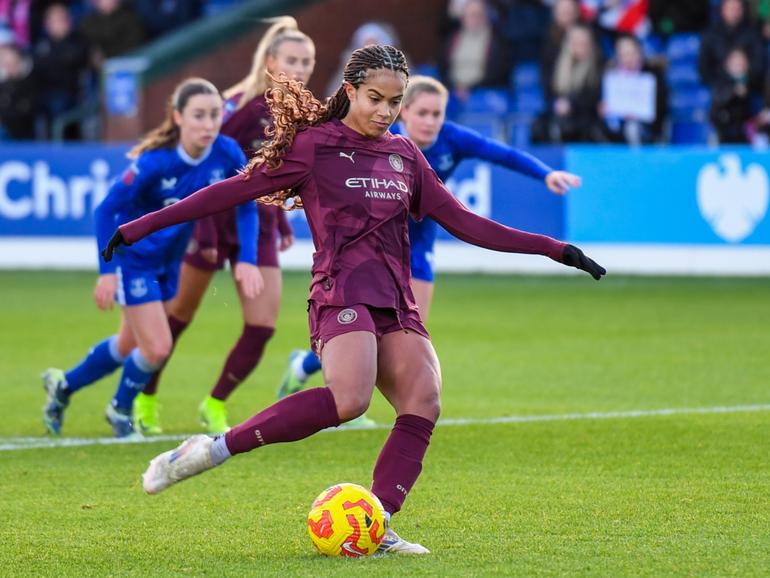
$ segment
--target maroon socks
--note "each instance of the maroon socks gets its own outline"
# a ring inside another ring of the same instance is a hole
[[[167,317],[172,337],[172,343],[175,345],[179,337],[188,326],[189,322],[180,320],[170,315]],[[147,395],[152,395],[156,394],[160,376],[163,370],[163,368],[154,373],[149,382],[144,386],[143,393]]]
[[[374,469],[372,491],[381,501],[386,512],[393,514],[399,511],[421,471],[423,458],[427,450],[434,427],[434,423],[427,419],[416,415],[401,415],[397,419],[389,437],[381,451]]]
[[[296,441],[307,437],[325,428],[338,426],[340,423],[333,394],[329,388],[321,387],[302,391],[284,398],[242,423],[236,426],[224,435],[228,451],[233,455],[250,451],[261,446],[275,443]]]
[[[260,361],[266,344],[275,332],[273,328],[245,324],[241,335],[229,354],[216,385],[210,395],[219,400],[226,400],[235,388],[247,377]]]

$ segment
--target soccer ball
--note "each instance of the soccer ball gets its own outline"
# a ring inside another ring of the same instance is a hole
[[[307,520],[309,535],[314,545],[320,553],[329,556],[343,556],[357,558],[371,555],[376,551],[384,536],[384,510],[378,498],[362,486],[351,483],[339,483],[325,490],[314,501]]]

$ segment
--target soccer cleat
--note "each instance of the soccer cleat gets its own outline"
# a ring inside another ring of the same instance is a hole
[[[48,432],[53,435],[59,436],[61,432],[64,411],[69,403],[69,397],[64,390],[66,383],[64,373],[61,369],[53,368],[49,368],[41,375],[43,382],[43,386],[47,394],[47,399],[46,404],[43,409],[43,422]]]
[[[305,383],[296,377],[294,370],[294,363],[300,358],[305,356],[308,352],[304,350],[295,350],[289,355],[288,366],[283,376],[278,392],[278,400],[304,389]]]
[[[214,435],[218,435],[226,433],[230,428],[227,422],[227,411],[224,401],[209,396],[202,401],[199,407],[199,415],[202,425],[206,428],[207,432]]]
[[[369,429],[377,427],[377,423],[373,420],[364,414],[354,419],[349,421],[348,421],[337,427],[344,429]]]
[[[163,453],[152,459],[149,466],[143,475],[143,488],[147,494],[157,494],[172,485],[180,481],[196,475],[214,467],[211,455],[211,449],[214,439],[204,434],[198,434],[187,439],[175,449]]]
[[[105,418],[112,428],[114,437],[128,439],[135,439],[142,438],[142,435],[134,429],[134,423],[131,415],[113,407],[112,403],[109,403],[105,410]]]
[[[375,555],[381,556],[387,554],[407,554],[414,555],[429,554],[431,551],[420,544],[408,542],[399,537],[397,533],[393,530],[386,521],[386,531]]]
[[[160,424],[159,411],[159,407],[156,394],[148,395],[140,392],[134,401],[133,410],[133,418],[136,430],[144,434],[154,435],[161,434],[163,430]]]

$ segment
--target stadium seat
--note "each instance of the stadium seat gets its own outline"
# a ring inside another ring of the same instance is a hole
[[[500,115],[504,115],[509,112],[510,108],[509,95],[507,90],[501,89],[479,88],[471,91],[468,98],[462,104],[462,113],[490,113]]]
[[[672,63],[668,68],[666,72],[666,78],[673,91],[680,87],[691,87],[700,84],[700,76],[695,65],[690,63],[677,62],[679,63]]]
[[[519,148],[525,148],[531,146],[531,127],[535,117],[526,115],[521,115],[517,114],[510,117],[508,127],[508,140],[510,145]]]
[[[545,104],[544,96],[539,86],[526,89],[520,89],[515,92],[513,98],[513,111],[519,113],[525,113],[535,115],[543,111]]]
[[[711,131],[710,125],[706,122],[690,121],[674,121],[671,126],[671,144],[705,145],[708,144]]]
[[[484,136],[499,140],[505,136],[504,131],[504,124],[500,116],[492,113],[484,113],[479,112],[475,113],[463,113],[455,119],[460,124],[478,132]]]
[[[706,119],[711,102],[711,95],[708,89],[699,84],[692,86],[684,86],[672,91],[670,99],[671,112],[673,117],[678,120],[685,120],[702,121]]]
[[[439,70],[437,66],[432,64],[420,64],[415,67],[413,74],[427,76],[438,79],[439,77]]]
[[[697,34],[684,33],[672,35],[669,41],[667,49],[667,56],[670,63],[681,62],[689,62],[693,63],[697,61],[700,45],[700,36]]]
[[[525,89],[540,88],[540,67],[538,62],[523,62],[515,67],[511,76],[511,87],[514,92]]]

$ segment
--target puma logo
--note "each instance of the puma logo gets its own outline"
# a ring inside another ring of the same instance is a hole
[[[340,151],[339,153],[339,157],[349,159],[354,165],[355,163],[353,156],[355,153],[355,151],[351,152],[349,155],[344,153],[345,152]]]

